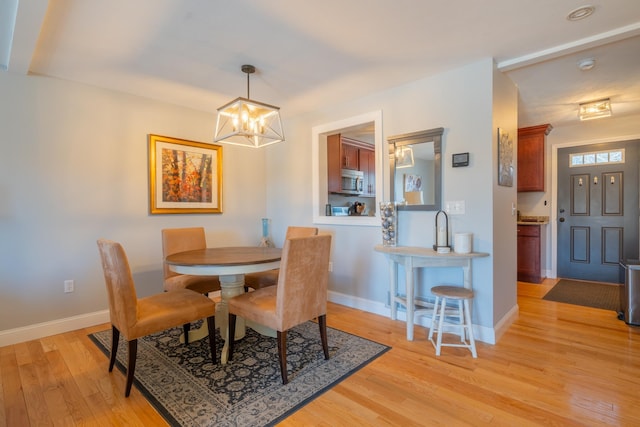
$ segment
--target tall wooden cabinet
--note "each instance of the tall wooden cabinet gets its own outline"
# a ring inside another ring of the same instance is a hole
[[[363,171],[364,177],[363,188],[364,192],[363,196],[375,197],[375,152],[373,149],[359,148],[359,162],[360,170]]]
[[[341,170],[342,166],[341,153],[341,140],[339,134],[327,136],[327,168],[328,190],[331,193],[341,191]]]
[[[518,129],[518,159],[517,163],[518,169],[518,177],[517,192],[533,192],[537,191],[541,192],[545,192],[545,151],[546,137],[553,128],[550,124],[534,126]]]

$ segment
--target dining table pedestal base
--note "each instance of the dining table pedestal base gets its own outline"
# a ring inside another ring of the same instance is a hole
[[[244,274],[237,274],[235,275],[225,275],[219,276],[221,291],[220,293],[221,299],[216,306],[216,327],[219,328],[222,338],[225,342],[222,350],[220,359],[222,364],[226,364],[228,359],[228,341],[227,337],[228,329],[228,312],[227,301],[231,298],[244,293]],[[237,316],[236,321],[235,340],[239,340],[245,337],[247,325],[255,331],[265,336],[276,337],[276,331],[263,325],[253,322],[247,322],[243,317]],[[189,342],[200,340],[208,337],[208,330],[207,323],[204,321],[201,327],[189,331]],[[182,335],[179,341],[184,342],[184,338]]]
[[[225,275],[219,276],[221,290],[220,295],[222,300],[216,304],[216,327],[219,328],[222,338],[225,342],[221,354],[221,363],[226,365],[228,358],[228,313],[227,300],[231,298],[244,293],[244,274],[237,274],[235,275]],[[208,336],[208,330],[207,323],[204,321],[201,327],[189,331],[189,342],[191,342],[202,339]],[[244,338],[246,332],[245,321],[242,317],[237,317],[236,322],[235,339],[238,340]],[[184,338],[182,335],[180,341],[184,343]]]
[[[231,298],[244,293],[244,273],[252,273],[276,269],[280,267],[281,249],[266,247],[216,247],[175,253],[168,256],[165,260],[171,270],[180,274],[201,275],[205,276],[218,275],[221,287],[221,300],[216,307],[216,324],[225,343],[222,349],[220,359],[222,364],[226,364],[228,360],[229,341],[227,337],[228,331],[228,310],[227,301]],[[251,323],[238,316],[236,321],[235,340],[244,338],[247,325],[260,334],[276,337],[276,332],[261,325]],[[189,332],[189,341],[194,341],[209,336],[206,321],[201,328]],[[180,341],[184,342],[183,336]]]

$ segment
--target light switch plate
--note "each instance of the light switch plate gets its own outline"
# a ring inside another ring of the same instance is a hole
[[[466,201],[463,200],[459,201],[446,201],[445,203],[445,207],[444,209],[447,214],[452,215],[461,215],[465,214],[465,202]]]

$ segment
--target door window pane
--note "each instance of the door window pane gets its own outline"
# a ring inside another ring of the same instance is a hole
[[[570,154],[569,159],[569,167],[574,167],[598,165],[613,163],[625,163],[625,149],[620,149],[618,150],[606,151],[582,153]]]

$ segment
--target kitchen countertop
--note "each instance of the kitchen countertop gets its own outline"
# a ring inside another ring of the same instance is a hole
[[[517,221],[517,225],[545,225],[549,224],[549,217],[547,216],[531,216],[521,215],[519,219]]]

